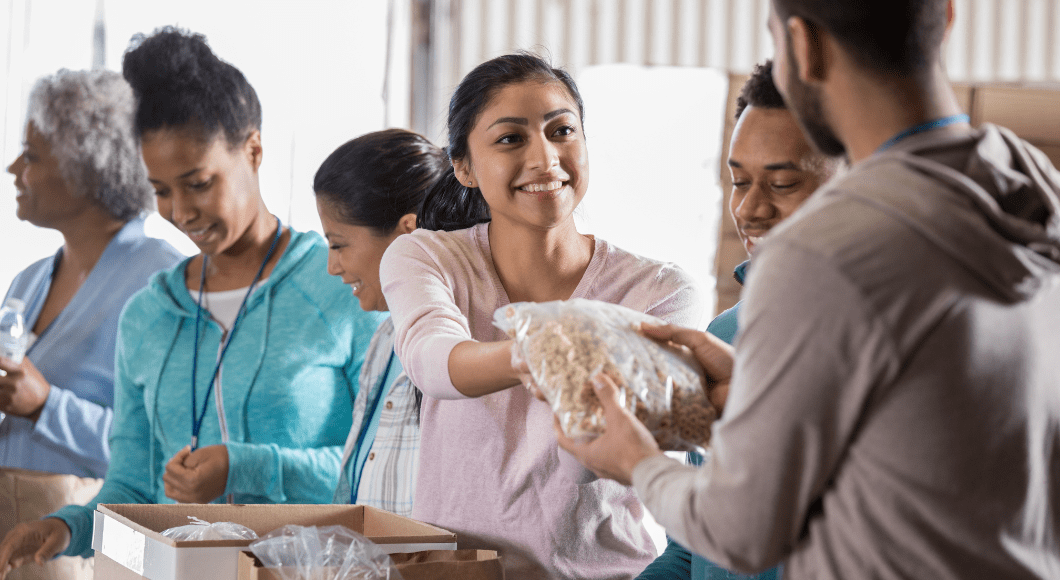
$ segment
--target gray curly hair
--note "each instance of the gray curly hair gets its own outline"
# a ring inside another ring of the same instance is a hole
[[[117,219],[127,221],[155,207],[155,200],[133,129],[135,102],[133,91],[121,74],[105,70],[73,71],[63,69],[54,74],[43,77],[36,82],[29,96],[27,119],[49,142],[62,176],[74,196],[89,196]]]

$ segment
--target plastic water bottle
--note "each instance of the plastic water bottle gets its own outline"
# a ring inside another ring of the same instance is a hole
[[[29,333],[25,324],[24,315],[25,303],[17,298],[8,298],[0,310],[0,356],[7,358],[17,363],[21,363],[26,351]]]

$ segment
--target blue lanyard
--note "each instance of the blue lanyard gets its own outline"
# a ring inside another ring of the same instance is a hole
[[[199,346],[199,334],[205,278],[208,260],[207,254],[203,254],[195,326],[195,339],[193,352],[191,390],[192,433],[191,446],[192,452],[198,448],[198,438],[206,413],[209,400],[225,354],[233,339],[244,311],[248,299],[262,275],[266,265],[272,256],[279,242],[282,232],[282,224],[278,217],[274,216],[277,221],[276,233],[269,250],[245,295],[223,346],[204,398],[201,414],[198,410],[196,390],[197,374],[197,362]]]
[[[878,147],[876,151],[878,153],[890,148],[902,140],[912,135],[958,123],[970,123],[970,117],[966,114],[957,114],[929,121],[909,128],[899,133]]]
[[[352,459],[354,462],[354,468],[359,470],[362,468],[356,465],[357,459],[371,422],[378,408],[379,403],[385,397],[384,389],[386,379],[391,369],[395,356],[394,350],[392,349],[385,368],[376,386],[377,395],[372,401],[370,405],[370,411],[366,413],[359,433],[357,442]],[[358,476],[358,485],[351,485],[351,504],[356,504],[360,477]]]

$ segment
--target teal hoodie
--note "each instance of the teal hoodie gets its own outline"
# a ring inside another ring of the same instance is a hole
[[[386,313],[364,313],[347,286],[326,272],[327,249],[320,235],[291,231],[291,241],[266,281],[254,290],[223,363],[221,383],[228,432],[229,473],[222,501],[230,494],[236,503],[329,503],[339,478],[342,448],[351,426],[352,404],[358,388],[358,375],[371,338]],[[192,440],[190,379],[197,305],[184,283],[188,259],[175,268],[155,274],[148,286],[127,302],[120,321],[116,355],[114,424],[110,440],[112,460],[100,493],[86,506],[66,506],[51,516],[64,520],[71,530],[71,542],[64,555],[91,555],[92,513],[98,503],[175,503],[164,494],[165,463]],[[200,330],[197,399],[200,414],[224,331],[206,316]],[[200,447],[222,443],[215,393],[209,397],[199,439]]]
[[[729,344],[734,344],[738,331],[738,317],[743,301],[737,303],[717,316],[707,327],[707,332],[711,333]],[[749,261],[744,261],[735,268],[734,273],[734,278],[742,287],[745,283]]]

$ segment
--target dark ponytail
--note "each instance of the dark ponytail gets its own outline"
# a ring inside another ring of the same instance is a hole
[[[553,67],[541,57],[528,52],[519,52],[494,58],[479,65],[465,76],[454,92],[450,100],[447,126],[449,138],[448,154],[451,161],[468,158],[468,136],[482,112],[499,90],[509,85],[529,81],[560,82],[577,105],[579,118],[584,124],[584,104],[574,80],[566,71]],[[468,228],[477,224],[490,221],[490,210],[480,191],[460,183],[451,168],[428,194],[418,218],[421,228],[437,230],[455,230]]]
[[[418,225],[425,229],[450,231],[468,228],[476,224],[491,221],[490,210],[478,188],[470,188],[462,184],[456,177],[454,169],[450,166],[443,176],[428,192],[418,217]]]
[[[168,26],[157,30],[149,37],[139,33],[133,37],[123,59],[123,75],[132,87],[137,99],[135,129],[138,136],[155,129],[188,127],[200,132],[203,141],[210,141],[218,132],[223,132],[229,145],[234,146],[243,143],[253,130],[261,129],[261,106],[255,91],[240,71],[214,54],[203,35]]]

